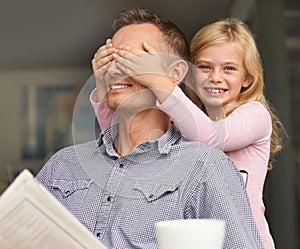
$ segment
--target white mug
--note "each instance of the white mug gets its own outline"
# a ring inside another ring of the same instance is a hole
[[[225,221],[221,220],[209,219],[183,219],[181,220],[171,220],[158,222],[155,226],[158,244],[160,249],[222,249],[225,233]]]

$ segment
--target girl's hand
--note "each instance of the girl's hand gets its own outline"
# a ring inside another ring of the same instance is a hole
[[[93,59],[92,62],[92,68],[94,73],[101,69],[113,60],[113,56],[112,55],[115,50],[115,48],[113,47],[111,39],[107,39],[106,42],[106,44],[100,47],[95,54]]]
[[[105,96],[107,91],[106,85],[104,80],[104,76],[106,72],[109,65],[113,59],[113,54],[115,51],[115,49],[112,44],[111,39],[106,39],[106,44],[100,47],[95,54],[94,57],[91,62],[94,75],[96,82],[98,100],[102,100],[103,96]]]
[[[115,50],[115,52],[112,57],[118,62],[117,65],[120,70],[132,78],[139,83],[143,85],[148,88],[155,88],[159,85],[154,85],[160,82],[160,79],[167,76],[165,62],[167,55],[160,54],[156,52],[156,50],[145,42],[143,42],[143,49],[134,49],[130,47],[124,47],[122,46]]]

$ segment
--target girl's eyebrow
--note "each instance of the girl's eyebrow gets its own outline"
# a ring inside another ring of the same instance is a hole
[[[232,60],[227,60],[229,61],[225,61],[220,64],[223,65],[228,65],[228,64],[237,66],[240,64]],[[195,64],[204,63],[210,63],[208,64],[212,63],[210,60],[206,59],[197,59],[195,62]]]
[[[235,60],[229,59],[227,61],[226,59],[224,63],[229,63],[238,64]]]
[[[209,60],[205,59],[197,59],[195,62],[195,64],[204,63],[211,63]]]

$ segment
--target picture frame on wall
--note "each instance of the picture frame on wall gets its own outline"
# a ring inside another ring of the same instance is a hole
[[[51,154],[63,147],[67,146],[71,143],[70,132],[70,126],[72,119],[73,110],[78,92],[78,88],[76,85],[67,83],[63,84],[36,85],[32,84],[22,86],[20,91],[21,109],[21,117],[23,121],[22,128],[22,159],[41,159],[46,158],[48,154]]]

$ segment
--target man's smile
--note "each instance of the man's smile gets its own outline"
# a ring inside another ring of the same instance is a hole
[[[118,83],[110,85],[109,89],[110,87],[110,90],[112,90],[125,89],[133,86],[131,85],[133,84],[125,84]]]

